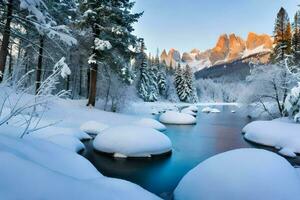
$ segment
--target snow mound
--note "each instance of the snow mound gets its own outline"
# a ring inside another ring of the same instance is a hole
[[[193,111],[188,108],[185,108],[181,110],[181,114],[182,113],[188,114],[193,116],[197,116],[197,113]]]
[[[157,155],[165,153],[171,151],[172,145],[170,139],[165,135],[157,130],[145,127],[137,126],[117,126],[119,127],[110,128],[106,130],[101,134],[97,135],[97,136],[93,142],[93,145],[96,150],[107,153],[113,153],[117,157],[149,157],[152,155]]]
[[[159,131],[163,131],[166,130],[166,126],[154,119],[148,118],[143,118],[139,120],[134,123],[136,125],[147,127],[155,129]]]
[[[191,115],[185,113],[181,113],[172,111],[168,111],[160,115],[159,121],[166,124],[172,124],[183,125],[187,125],[196,124],[196,118]]]
[[[210,158],[200,164],[185,175],[177,187],[174,194],[176,200],[188,200],[211,199],[215,200],[219,199],[226,200],[267,200],[265,199],[280,200],[285,199],[294,200],[298,199],[300,194],[300,178],[293,167],[283,158],[269,151],[256,149],[239,149],[220,154]]]
[[[74,152],[78,152],[84,149],[85,149],[85,147],[83,143],[78,139],[75,137],[67,135],[55,135],[48,138],[47,139],[47,140],[52,142],[62,147],[72,151]]]
[[[47,138],[59,135],[67,135],[71,137],[72,136],[77,138],[80,140],[86,140],[93,139],[88,134],[78,129],[59,127],[51,126],[46,128],[38,130],[30,134],[32,136],[40,138]]]
[[[80,127],[81,130],[89,134],[97,135],[99,134],[106,129],[110,127],[109,126],[105,124],[94,121],[90,121],[83,123]]]
[[[215,108],[207,107],[206,107],[202,109],[202,112],[205,113],[220,113],[221,111]]]
[[[185,108],[194,112],[198,112],[198,107],[196,106],[188,106],[190,107]]]
[[[248,140],[257,143],[268,146],[276,147],[279,149],[283,149],[287,148],[290,152],[291,151],[295,153],[300,153],[300,124],[292,123],[288,123],[281,121],[276,120],[274,121],[256,121],[251,123],[247,125],[243,128],[243,132],[245,133],[244,137]],[[281,151],[284,152],[286,151]]]
[[[0,178],[0,182],[1,188],[0,193],[1,199],[10,199],[51,200],[56,199],[60,200],[65,199],[88,200],[108,199],[113,200],[128,199],[159,200],[159,198],[143,189],[137,185],[123,180],[108,178],[103,176],[84,158],[72,152],[63,149],[49,142],[39,139],[34,138],[18,139],[4,136],[0,136]]]

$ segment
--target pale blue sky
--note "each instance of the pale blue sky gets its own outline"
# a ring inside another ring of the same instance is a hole
[[[137,0],[133,11],[146,11],[135,27],[136,29],[135,33],[140,37],[144,37],[149,51],[156,52],[156,48],[163,49],[175,48],[181,51],[189,51],[193,48],[197,48],[201,50],[205,50],[214,46],[219,36],[224,33],[235,33],[246,38],[249,31],[260,33],[272,34],[275,18],[277,13],[282,5],[287,10],[291,20],[298,7],[300,0]]]

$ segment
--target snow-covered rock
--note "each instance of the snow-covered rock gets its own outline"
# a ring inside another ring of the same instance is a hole
[[[31,137],[20,139],[0,135],[0,178],[0,186],[1,184],[0,195],[1,199],[10,199],[51,200],[55,199],[60,200],[70,199],[83,200],[88,199],[90,200],[105,199],[115,200],[126,199],[160,200],[161,199],[143,189],[137,185],[123,180],[104,177],[85,158],[51,143],[43,140]]]
[[[29,135],[36,137],[41,138],[46,138],[58,135],[66,135],[78,138],[80,140],[84,140],[93,139],[88,134],[79,129],[72,128],[58,127],[54,126],[50,126],[33,132]]]
[[[166,130],[166,126],[154,119],[148,118],[143,118],[133,123],[136,125],[147,127],[155,129],[159,131],[163,131]]]
[[[168,111],[160,115],[159,121],[166,124],[172,124],[183,125],[187,125],[196,124],[196,118],[189,114],[181,113],[172,111]]]
[[[247,125],[243,128],[244,136],[247,140],[264,145],[269,146],[285,149],[281,152],[286,152],[286,149],[295,153],[300,153],[300,124],[292,123],[287,123],[283,121],[276,120],[274,121],[256,121],[251,123]]]
[[[84,123],[80,126],[80,128],[81,130],[89,134],[97,135],[99,134],[106,129],[110,127],[109,126],[103,123],[98,122],[94,121],[89,121]]]
[[[145,127],[137,126],[131,126],[120,126],[107,129],[97,136],[93,142],[93,145],[96,150],[107,153],[111,153],[118,157],[149,157],[152,155],[157,155],[165,153],[171,151],[172,145],[170,139],[165,135],[157,130]]]
[[[197,112],[198,111],[198,107],[196,106],[188,106],[190,107],[185,108],[194,112]]]
[[[58,145],[74,152],[78,152],[84,149],[85,149],[85,147],[83,143],[78,139],[75,137],[67,135],[55,135],[48,138],[47,139],[47,140],[52,142]]]
[[[202,109],[202,112],[205,113],[220,113],[220,109],[219,111],[218,109],[209,107],[206,107]]]
[[[185,108],[181,110],[181,114],[182,113],[188,114],[193,116],[197,116],[197,113],[193,111],[188,108]]]
[[[218,199],[227,200],[264,200],[268,199],[277,200],[281,200],[285,199],[294,200],[298,199],[300,194],[300,178],[294,168],[283,158],[269,151],[256,149],[239,149],[220,154],[210,158],[200,164],[185,175],[177,187],[174,194],[175,200],[198,200],[203,199],[220,200]]]

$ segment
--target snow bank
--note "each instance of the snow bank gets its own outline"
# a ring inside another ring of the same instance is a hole
[[[280,200],[284,199],[295,200],[299,198],[300,192],[300,178],[293,167],[283,158],[269,151],[254,149],[239,149],[217,155],[206,160],[193,169],[181,180],[174,193],[175,200],[193,200],[208,199],[215,200],[219,199],[226,200],[265,200],[269,199],[276,200]]]
[[[196,118],[188,114],[182,113],[172,111],[168,111],[160,115],[159,121],[166,124],[170,124],[187,125],[196,124]]]
[[[159,131],[163,131],[166,130],[166,126],[154,119],[148,118],[143,118],[133,123],[136,125],[147,127],[155,129]]]
[[[149,157],[152,155],[156,155],[165,153],[171,151],[172,145],[170,140],[167,136],[160,132],[156,130],[150,128],[138,126],[117,126],[119,127],[110,128],[106,130],[101,134],[97,135],[97,136],[93,142],[93,145],[96,150],[107,153],[112,153],[118,157]]]
[[[65,150],[49,142],[34,138],[18,139],[0,135],[0,178],[0,183],[1,187],[0,192],[1,199],[24,199],[37,200],[42,199],[46,200],[61,199],[75,199],[82,200],[87,199],[91,200],[104,199],[118,200],[123,199],[135,199],[158,200],[159,198],[136,185],[126,181],[104,177],[84,158],[74,153]]]
[[[80,127],[81,130],[89,134],[93,134],[95,135],[99,134],[103,131],[109,127],[108,125],[94,121],[90,121],[83,123]]]
[[[31,133],[32,136],[40,138],[46,138],[58,135],[65,135],[72,136],[79,139],[80,140],[86,140],[93,139],[88,134],[78,129],[73,128],[69,128],[61,127],[49,126],[51,127],[44,128]]]
[[[78,152],[85,149],[85,147],[83,143],[75,137],[67,135],[55,135],[48,138],[47,139],[47,140],[52,142],[62,147],[72,151],[74,152]]]
[[[202,112],[205,113],[220,113],[220,109],[219,111],[218,109],[209,107],[206,107],[202,109]]]
[[[273,121],[256,121],[251,123],[247,125],[243,128],[243,132],[245,133],[244,137],[248,140],[257,143],[268,146],[276,147],[279,149],[285,149],[280,152],[284,155],[284,152],[290,152],[285,154],[289,156],[292,155],[291,152],[300,153],[300,124],[292,123],[288,123],[278,120]]]

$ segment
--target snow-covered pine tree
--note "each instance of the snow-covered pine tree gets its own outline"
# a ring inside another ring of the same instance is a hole
[[[184,80],[186,84],[185,84],[187,88],[185,90],[188,95],[187,99],[184,101],[187,101],[191,103],[193,103],[197,102],[197,98],[196,89],[194,85],[194,75],[190,66],[188,65],[186,65],[185,70],[183,74]]]
[[[293,29],[292,44],[292,53],[293,63],[298,71],[300,70],[300,11],[297,11],[294,17]]]
[[[89,61],[90,67],[90,88],[88,106],[94,106],[96,101],[97,79],[98,64],[107,64],[125,80],[130,83],[132,82],[132,75],[129,71],[129,63],[134,52],[129,49],[130,46],[136,46],[137,38],[132,33],[134,30],[133,23],[137,21],[142,14],[143,13],[131,13],[130,11],[135,4],[129,0],[100,1],[98,0],[80,0],[81,10],[83,16],[81,23],[85,29],[91,29],[94,37],[94,45],[92,49]]]
[[[277,63],[284,64],[285,60],[290,58],[291,52],[291,41],[292,37],[291,30],[291,25],[289,19],[288,14],[285,9],[281,7],[281,8],[278,13],[277,16],[275,23],[274,32],[274,42],[275,46],[272,53],[271,58],[271,59],[273,63]]]
[[[186,82],[184,78],[183,71],[179,62],[178,65],[175,71],[175,86],[177,93],[178,96],[180,100],[181,101],[185,102],[186,101],[188,97],[187,90],[188,90],[187,87]]]

